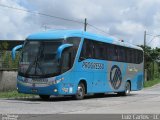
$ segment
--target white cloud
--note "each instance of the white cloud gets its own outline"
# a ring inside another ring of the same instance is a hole
[[[127,35],[132,35],[136,33],[144,30],[144,28],[141,24],[130,22],[132,21],[124,21],[120,24],[118,24],[117,23],[116,28],[119,32],[122,31],[126,31],[124,33]]]
[[[143,44],[143,38],[140,36],[143,35],[143,31],[145,30],[144,26],[140,25],[142,24],[131,22],[133,21],[124,21],[121,23],[113,24],[115,25],[111,27],[110,32],[118,35],[119,37],[119,38],[123,39],[127,42],[128,42],[132,43],[136,45],[141,44]],[[125,39],[124,37],[125,35]]]
[[[26,35],[30,33],[36,29],[38,28],[35,26],[39,26],[40,25],[36,25],[33,21],[29,19],[29,21],[27,18],[32,16],[25,12],[13,10],[12,9],[4,8],[1,7],[0,10],[0,18],[1,16],[0,22],[1,20],[0,25],[0,30],[1,28],[0,33],[0,39],[25,39]],[[1,0],[0,4],[1,3],[2,4],[8,5],[22,9],[26,9],[24,7],[19,5],[19,0]]]
[[[55,0],[30,0],[26,1],[16,0],[1,0],[0,3],[24,9],[37,11],[48,14],[52,15],[80,21],[84,22],[84,18],[87,18],[89,23],[117,37],[126,41],[131,42],[134,44],[143,44],[143,38],[144,30],[146,29],[148,33],[159,34],[160,28],[159,24],[160,18],[160,1],[158,0],[119,0],[121,1],[113,0],[66,0],[61,1]],[[0,26],[0,35],[1,33],[0,39],[23,39],[30,33],[42,30],[42,25],[46,25],[54,29],[61,29],[65,28],[72,29],[83,29],[83,24],[79,24],[65,21],[48,17],[21,12],[5,8],[0,7],[0,15],[1,19]],[[87,27],[88,31],[99,33],[103,34],[103,33],[89,26]],[[152,46],[160,46],[160,41],[157,37],[156,44],[152,44]],[[149,41],[149,35],[147,39]]]

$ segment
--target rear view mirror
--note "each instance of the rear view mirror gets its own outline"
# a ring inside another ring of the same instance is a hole
[[[16,51],[24,46],[22,45],[17,45],[19,46],[15,46],[12,50],[12,60],[15,60],[16,55]]]
[[[57,60],[61,59],[62,53],[65,48],[72,47],[74,45],[72,44],[64,44],[60,46],[59,46],[57,50]]]

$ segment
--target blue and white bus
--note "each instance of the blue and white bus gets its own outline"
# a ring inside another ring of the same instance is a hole
[[[21,55],[19,63],[17,81],[17,89],[19,93],[34,94],[39,95],[43,99],[48,99],[51,95],[58,96],[73,96],[77,99],[83,99],[85,95],[90,94],[106,93],[113,92],[122,95],[129,95],[131,91],[135,91],[143,89],[143,51],[140,47],[127,43],[120,41],[110,37],[106,37],[82,31],[74,30],[57,30],[55,31],[47,31],[39,33],[32,34],[27,37],[23,45],[19,45],[13,48],[12,53],[13,60],[15,58],[15,54],[18,49],[22,48]]]

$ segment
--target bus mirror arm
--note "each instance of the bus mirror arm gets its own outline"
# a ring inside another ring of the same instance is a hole
[[[19,45],[15,46],[12,50],[12,54],[11,52],[12,58],[12,60],[15,60],[16,55],[16,51],[24,46],[22,45]]]
[[[60,46],[59,46],[57,50],[57,56],[56,57],[58,61],[60,61],[62,54],[62,53],[64,50],[65,49],[73,46],[73,44],[64,44]]]
[[[86,57],[82,57],[81,55],[80,60],[82,61],[88,59]]]

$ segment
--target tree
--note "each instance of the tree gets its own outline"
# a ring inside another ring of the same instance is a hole
[[[7,53],[3,51],[6,50],[8,47],[8,43],[6,42],[0,42],[0,67],[2,67],[3,61],[3,56]]]
[[[143,45],[139,46],[144,50],[144,59],[145,57],[144,62],[144,69],[147,69],[147,76],[148,74],[147,78],[150,79],[152,78],[152,80],[155,76],[155,72],[159,72],[160,74],[160,48],[155,48],[155,49],[148,46],[145,47],[145,49]],[[155,70],[155,62],[157,66],[158,64],[158,71]]]
[[[6,42],[0,42],[0,51],[6,50],[8,47],[8,43]]]

